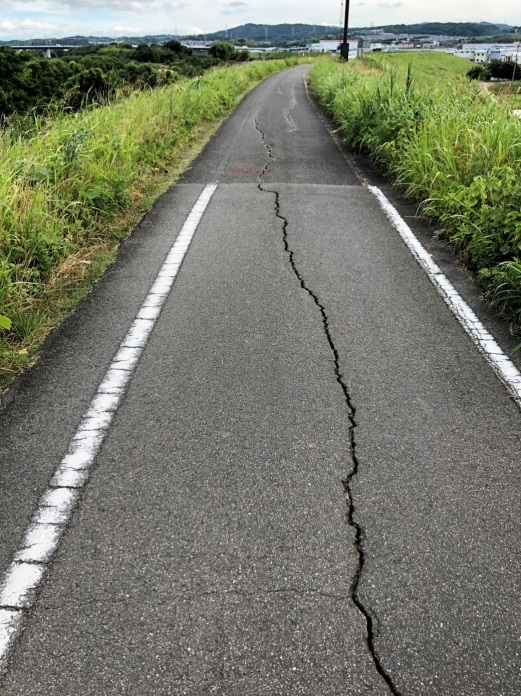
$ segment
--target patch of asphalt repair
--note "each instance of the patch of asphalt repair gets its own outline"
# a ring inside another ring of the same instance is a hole
[[[365,534],[363,528],[355,519],[355,506],[351,490],[351,481],[358,475],[359,465],[355,432],[357,427],[356,416],[356,409],[344,378],[341,372],[339,355],[331,334],[328,317],[325,308],[320,302],[319,298],[307,284],[298,269],[294,257],[294,253],[289,244],[288,232],[289,220],[281,214],[280,195],[278,191],[265,188],[263,178],[271,163],[275,158],[272,148],[266,140],[265,133],[259,125],[256,117],[254,123],[270,159],[259,175],[258,187],[261,192],[275,195],[275,216],[282,222],[283,243],[290,265],[301,287],[312,299],[320,313],[325,335],[333,355],[334,361],[334,372],[336,380],[342,390],[346,404],[349,424],[349,446],[352,462],[352,466],[343,483],[345,496],[347,504],[347,522],[353,529],[355,533],[355,547],[358,559],[357,566],[350,585],[350,599],[366,620],[367,631],[366,642],[377,672],[385,682],[393,696],[401,696],[391,677],[383,666],[375,646],[375,640],[377,633],[378,620],[370,608],[366,607],[359,597],[358,588],[365,564],[364,538]]]

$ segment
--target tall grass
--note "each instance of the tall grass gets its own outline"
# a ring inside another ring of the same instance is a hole
[[[295,58],[275,61],[260,61],[212,70],[203,76],[153,90],[135,92],[108,105],[72,114],[62,113],[47,119],[36,117],[0,132],[0,345],[0,388],[27,362],[47,331],[67,312],[112,257],[118,241],[128,233],[128,222],[142,209],[141,203],[159,186],[171,181],[219,121],[233,109],[240,97],[266,76],[297,63]]]
[[[311,71],[311,82],[322,104],[338,123],[346,140],[351,146],[371,155],[380,168],[404,189],[407,196],[421,202],[424,212],[438,221],[442,233],[451,241],[461,258],[475,271],[489,301],[498,308],[505,318],[521,326],[521,121],[506,107],[492,98],[455,81],[450,84],[419,88],[412,79],[398,79],[393,69],[367,73],[331,61],[317,64]]]

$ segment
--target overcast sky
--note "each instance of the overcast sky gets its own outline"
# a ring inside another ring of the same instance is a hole
[[[223,0],[212,2],[205,0],[193,0],[189,3],[182,0],[0,0],[0,39],[43,37],[59,37],[71,35],[104,35],[109,36],[178,33],[182,34],[211,32],[240,25],[248,22],[272,24],[283,23],[338,24],[340,19],[340,0],[284,0]],[[484,0],[439,0],[435,3],[426,3],[419,0],[351,0],[350,26],[361,26],[428,21],[490,21],[516,25],[521,24],[521,9],[519,0],[496,0],[492,5]]]

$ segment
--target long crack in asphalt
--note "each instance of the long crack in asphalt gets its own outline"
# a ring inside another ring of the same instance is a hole
[[[275,215],[282,223],[284,249],[288,256],[290,265],[303,290],[307,292],[314,302],[321,315],[324,331],[329,345],[334,357],[334,370],[336,379],[343,393],[347,408],[349,423],[349,447],[353,465],[343,483],[347,507],[347,522],[355,531],[355,546],[358,560],[357,565],[350,587],[350,597],[354,604],[365,618],[367,629],[366,639],[369,651],[377,671],[387,685],[393,696],[402,696],[382,664],[375,647],[376,627],[376,618],[371,610],[364,605],[358,594],[358,589],[365,562],[364,539],[364,530],[355,518],[355,507],[351,490],[352,479],[358,474],[359,468],[355,431],[357,426],[356,417],[356,410],[347,386],[340,369],[339,355],[333,340],[325,308],[320,302],[317,296],[304,280],[297,267],[293,251],[289,245],[288,234],[289,220],[281,214],[280,194],[276,191],[264,188],[264,177],[272,161],[276,161],[272,149],[266,140],[264,131],[260,127],[256,118],[255,127],[260,134],[262,142],[268,153],[270,159],[259,175],[258,189],[264,193],[275,195]]]

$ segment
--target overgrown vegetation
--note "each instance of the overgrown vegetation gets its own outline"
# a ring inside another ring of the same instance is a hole
[[[410,70],[401,75],[391,69],[371,70],[362,62],[351,67],[331,61],[320,61],[311,70],[311,82],[321,102],[340,126],[346,142],[354,148],[370,154],[379,167],[404,189],[407,196],[421,202],[424,213],[437,220],[441,231],[451,242],[460,256],[476,274],[489,301],[509,320],[521,326],[521,121],[499,102],[459,81],[419,87]]]
[[[518,82],[503,82],[489,83],[485,86],[489,93],[512,109],[521,109],[521,84]]]
[[[181,77],[194,77],[223,62],[249,60],[248,51],[237,51],[229,44],[221,43],[212,48],[209,54],[193,54],[191,49],[172,39],[161,46],[142,44],[134,48],[130,45],[118,44],[79,47],[68,51],[53,49],[51,59],[43,59],[41,52],[23,51],[18,53],[5,46],[0,46],[0,119],[33,111],[40,113],[48,112],[49,108],[59,111],[64,108],[76,109],[91,102],[110,97],[123,88],[130,89],[148,88],[173,83]]]
[[[119,242],[146,208],[151,198],[173,181],[223,117],[231,111],[241,96],[266,76],[296,63],[296,59],[288,58],[283,61],[258,61],[214,69],[201,76],[151,90],[136,91],[105,106],[93,106],[74,113],[59,112],[53,118],[33,117],[0,131],[2,155],[0,162],[0,387],[29,362],[46,333],[66,315],[110,261]]]

